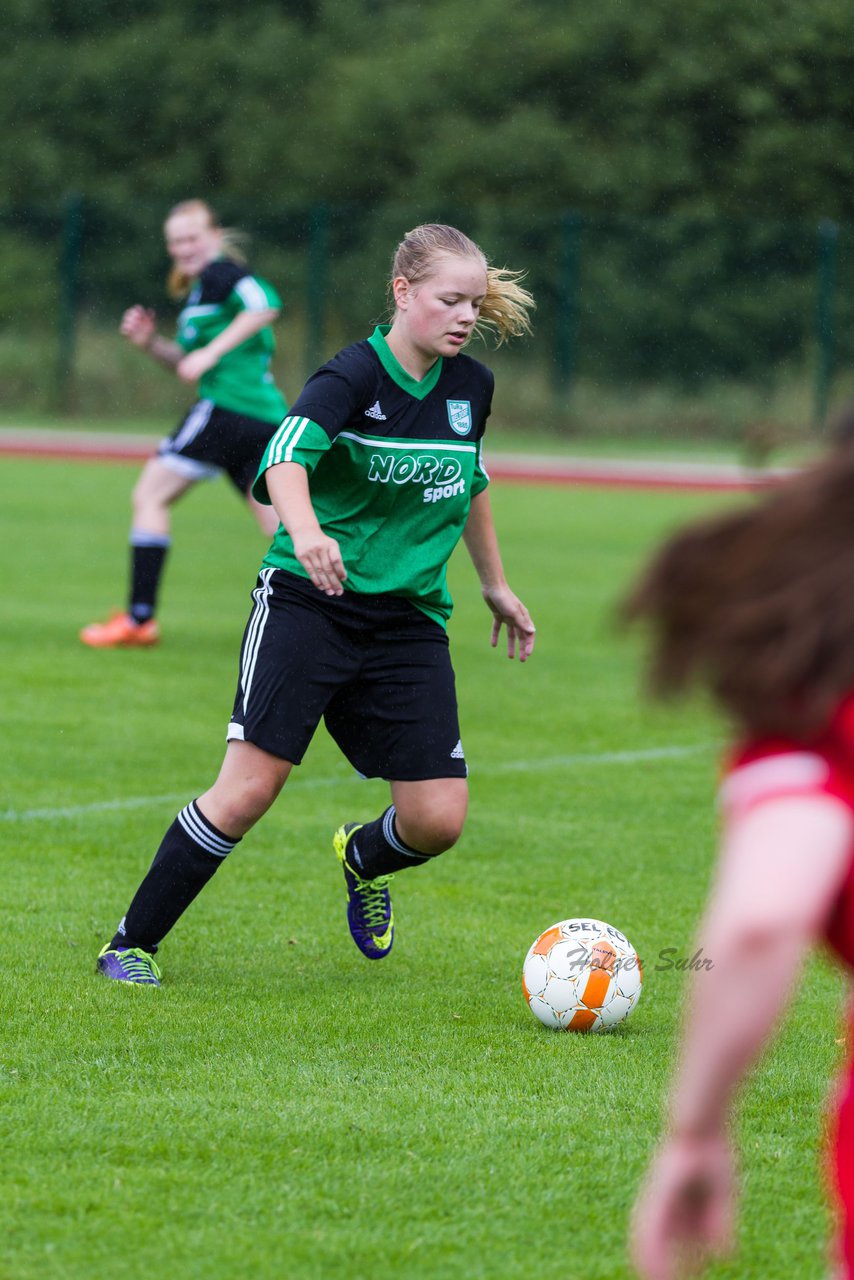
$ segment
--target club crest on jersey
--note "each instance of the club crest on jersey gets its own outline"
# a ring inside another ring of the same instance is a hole
[[[470,402],[464,401],[449,400],[446,402],[450,426],[454,432],[462,436],[469,434],[472,429],[472,418]]]

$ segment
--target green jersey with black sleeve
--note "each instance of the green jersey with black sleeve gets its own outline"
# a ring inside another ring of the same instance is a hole
[[[205,267],[188,296],[178,318],[176,340],[186,353],[205,346],[218,335],[241,313],[281,307],[280,299],[270,284],[233,260],[222,258]],[[250,416],[265,422],[280,423],[287,410],[287,405],[273,378],[269,367],[276,343],[271,328],[266,326],[226,354],[199,381],[199,398],[212,401],[218,407]]]
[[[371,337],[342,350],[309,380],[292,409],[269,444],[252,492],[260,502],[270,503],[265,472],[281,462],[295,462],[306,468],[313,507],[323,531],[338,542],[347,574],[344,590],[367,594],[388,593],[406,598],[443,626],[453,610],[446,579],[447,563],[463,531],[472,499],[489,484],[481,453],[485,424],[490,412],[494,381],[491,370],[465,354],[439,359],[420,382],[403,369],[384,340],[388,327],[380,326]],[[281,527],[263,564],[306,577],[287,532]]]

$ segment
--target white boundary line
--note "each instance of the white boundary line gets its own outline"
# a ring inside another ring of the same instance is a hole
[[[656,748],[587,754],[569,754],[535,760],[497,761],[482,771],[491,774],[523,773],[591,766],[630,764],[671,759],[679,759],[715,748],[720,745],[711,741],[682,746],[665,746]],[[71,818],[96,813],[119,812],[168,803],[186,802],[187,792],[176,794],[166,794],[110,800],[74,806],[0,811],[0,822],[27,822]],[[347,778],[339,777],[295,779],[300,788],[338,787]]]

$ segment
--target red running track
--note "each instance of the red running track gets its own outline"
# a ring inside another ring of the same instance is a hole
[[[600,459],[582,457],[495,453],[487,452],[486,463],[491,478],[510,482],[615,488],[720,491],[753,489],[768,485],[790,473],[783,469],[756,469],[730,464],[697,463],[662,460]],[[158,438],[149,436],[68,430],[2,428],[0,432],[0,455],[34,458],[97,461],[126,463],[143,461],[156,450]]]

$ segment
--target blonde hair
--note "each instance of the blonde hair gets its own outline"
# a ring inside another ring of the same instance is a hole
[[[222,227],[216,213],[207,202],[197,198],[193,198],[180,202],[171,208],[164,221],[164,228],[174,216],[201,214],[207,218],[209,227],[216,229],[220,233],[223,256],[241,264],[246,263],[245,248],[248,238],[244,233],[234,228]],[[167,293],[174,300],[183,299],[189,291],[192,279],[174,265],[167,278]]]
[[[478,245],[462,232],[447,224],[421,224],[407,233],[394,254],[388,289],[390,301],[393,305],[393,279],[403,277],[412,285],[417,285],[432,276],[437,268],[436,258],[452,256],[476,259],[482,266],[487,276],[487,287],[474,332],[480,333],[487,328],[497,333],[497,346],[512,337],[517,337],[531,332],[529,313],[536,305],[532,295],[519,284],[525,273],[490,266],[485,255]]]

